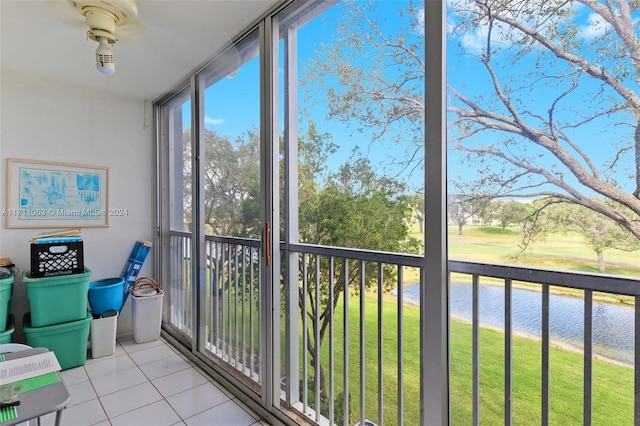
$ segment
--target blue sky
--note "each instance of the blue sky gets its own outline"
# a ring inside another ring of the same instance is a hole
[[[205,91],[205,127],[234,139],[241,136],[248,128],[259,125],[259,58],[254,58],[241,66],[234,78],[227,77],[220,80]],[[340,147],[338,151],[330,160],[329,169],[336,170],[338,166],[345,162],[355,146],[360,147],[362,152],[375,164],[382,166],[397,152],[397,147],[391,144],[379,143],[374,146],[370,144],[371,135],[361,134],[355,131],[355,126],[349,126],[334,120],[326,120],[327,108],[320,103],[310,110],[320,132],[329,132]],[[340,23],[341,7],[334,7],[326,12],[320,17],[301,28],[298,32],[300,75],[306,62],[314,55],[314,51],[323,42],[331,42],[331,34],[326,27]],[[388,16],[393,16],[392,12],[398,4],[405,2],[383,1],[378,5]],[[299,97],[301,109],[311,107],[302,100],[306,93],[301,90]],[[185,106],[184,127],[190,126],[187,102]],[[421,185],[422,173],[416,173],[413,180],[416,185]],[[402,24],[399,20],[390,19],[386,27],[392,27]],[[301,118],[301,133],[306,127],[306,119]],[[280,66],[281,78],[282,76],[282,60]],[[281,118],[280,129],[284,125]]]
[[[254,58],[242,66],[233,78],[224,78],[209,88],[205,95],[205,127],[235,139],[248,129],[259,125],[259,59]],[[372,162],[379,165],[379,170],[395,171],[391,158],[403,152],[389,138],[371,144],[371,134],[356,132],[357,123],[351,126],[326,118],[327,108],[320,102],[309,110],[320,132],[329,132],[340,146],[338,153],[330,160],[329,168],[334,169],[345,161],[354,147],[359,146]],[[485,30],[479,28],[460,35],[449,34],[448,51],[448,79],[450,83],[470,94],[480,94],[487,90],[488,75],[476,58],[468,54],[477,55],[482,47]],[[621,126],[607,127],[605,120],[597,120],[594,125],[572,133],[583,149],[591,156],[598,159],[612,155],[614,143],[628,136],[629,131]],[[305,65],[322,43],[331,43],[331,32],[326,28],[341,21],[342,6],[338,6],[329,10],[321,17],[301,28],[299,32],[299,57],[301,75]],[[608,29],[608,25],[584,7],[575,7],[578,14],[576,38],[588,43]],[[407,2],[399,1],[378,1],[378,9],[386,20],[383,27],[390,32],[406,23],[406,17],[398,18],[398,12]],[[564,101],[563,108],[587,108],[582,97],[594,88],[586,79],[577,91]],[[449,169],[451,178],[458,175],[471,180],[474,172],[472,168],[459,166],[456,153],[450,153]],[[527,106],[542,115],[548,107],[549,95],[545,93],[527,98]],[[515,73],[524,72],[528,66],[533,66],[533,62],[525,59],[514,68]],[[416,186],[421,186],[422,174],[420,170],[408,179]],[[453,28],[460,18],[450,11],[448,15],[448,27]],[[505,47],[506,39],[493,38],[497,46]],[[487,143],[491,135],[477,137],[477,143]],[[309,108],[301,99],[301,108]],[[449,0],[449,7],[453,6],[454,0]],[[305,126],[304,119],[300,126]],[[305,95],[301,92],[300,99]]]

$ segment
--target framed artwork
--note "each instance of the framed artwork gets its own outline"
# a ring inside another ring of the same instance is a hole
[[[19,159],[7,159],[7,197],[6,208],[0,212],[6,216],[6,228],[109,227],[109,169],[104,167]]]

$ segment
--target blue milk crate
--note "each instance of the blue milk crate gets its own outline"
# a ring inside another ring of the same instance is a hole
[[[123,269],[121,276],[124,280],[124,295],[123,306],[129,294],[131,288],[136,280],[144,262],[150,250],[152,243],[144,240],[138,240],[135,244],[127,261]]]

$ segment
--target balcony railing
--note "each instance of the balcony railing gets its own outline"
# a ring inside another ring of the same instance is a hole
[[[280,341],[281,408],[292,416],[318,424],[359,425],[411,425],[420,423],[419,352],[419,315],[430,315],[405,301],[404,287],[409,283],[430,282],[421,256],[299,244],[281,244]],[[581,406],[581,423],[592,424],[594,361],[593,335],[594,323],[594,293],[628,297],[634,313],[634,360],[628,371],[636,387],[630,397],[635,423],[640,422],[640,378],[637,366],[640,352],[640,283],[637,279],[450,260],[448,266],[456,281],[467,281],[471,288],[471,356],[468,381],[471,390],[469,423],[480,424],[482,384],[480,294],[481,284],[489,283],[503,294],[503,312],[501,373],[505,389],[500,392],[504,424],[513,424],[514,403],[518,398],[512,381],[519,365],[513,362],[513,345],[517,334],[512,323],[514,286],[524,285],[536,291],[540,300],[541,328],[539,342],[539,401],[529,401],[542,424],[550,424],[550,349],[554,344],[549,325],[553,317],[550,307],[550,294],[556,290],[570,289],[583,305],[583,343],[572,350],[582,355],[582,395],[575,395]],[[260,299],[266,289],[260,284],[259,241],[207,236],[206,241],[207,273],[206,332],[208,353],[258,389],[264,380],[260,368]],[[189,234],[175,233],[172,237],[170,324],[188,335],[192,333],[191,316]]]
[[[260,242],[256,240],[207,236],[205,240],[205,304],[206,350],[213,356],[231,366],[257,384],[261,383],[258,358],[260,350],[259,339],[260,298],[259,285],[260,269],[259,254]],[[169,295],[171,301],[168,322],[181,333],[189,337],[193,337],[192,315],[193,311],[192,269],[193,265],[190,233],[173,232],[170,239],[171,249]]]
[[[552,343],[550,335],[550,294],[552,290],[579,290],[573,294],[583,300],[583,338],[580,346],[583,358],[582,407],[582,424],[592,424],[593,392],[593,366],[594,354],[593,341],[594,319],[594,293],[604,293],[617,299],[621,296],[629,296],[634,312],[634,360],[632,366],[633,381],[635,385],[633,400],[633,413],[629,413],[629,417],[634,419],[636,425],[640,420],[640,369],[635,368],[640,360],[640,280],[599,274],[590,274],[574,272],[554,271],[540,269],[449,260],[448,265],[450,273],[460,273],[471,277],[472,285],[472,333],[473,337],[472,350],[473,368],[472,372],[473,406],[473,424],[480,424],[480,382],[479,341],[480,332],[479,309],[479,284],[481,278],[492,278],[499,279],[504,289],[504,393],[503,397],[504,415],[504,424],[508,425],[512,424],[514,394],[512,380],[514,369],[512,353],[514,333],[512,319],[512,294],[515,282],[532,285],[540,291],[541,307],[541,334],[540,347],[541,367],[539,372],[541,380],[539,411],[542,425],[548,425],[550,413],[550,348]]]

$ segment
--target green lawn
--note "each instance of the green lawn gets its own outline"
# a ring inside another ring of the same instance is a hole
[[[364,374],[360,369],[360,314],[359,297],[352,296],[349,301],[349,325],[347,353],[349,381],[348,397],[350,402],[349,425],[359,421],[361,384],[365,389],[365,416],[378,424],[378,329],[377,295],[366,295],[365,300]],[[628,424],[633,422],[633,370],[594,359],[593,392],[593,424]],[[513,337],[513,424],[540,424],[541,396],[541,350],[539,341]],[[551,348],[550,419],[553,424],[582,424],[582,355],[556,348]],[[501,424],[504,414],[504,335],[496,330],[482,329],[480,346],[481,372],[481,418],[483,424]],[[471,376],[471,325],[451,320],[451,402],[452,424],[470,424],[472,415]],[[450,235],[449,246],[451,258],[502,263],[515,263],[513,256],[517,249],[517,233],[510,231],[503,234],[498,228],[466,227],[464,236]],[[419,309],[405,304],[403,311],[403,416],[405,424],[411,425],[419,423]],[[383,310],[383,380],[384,424],[397,424],[398,388],[398,338],[397,331],[398,313],[395,298],[386,295]],[[591,254],[577,235],[560,235],[549,239],[543,248],[537,247],[518,263],[553,269],[596,271],[595,260],[590,259]],[[341,401],[345,371],[344,352],[343,306],[341,299],[334,316],[333,357],[333,394],[336,399],[336,423],[340,423]],[[608,264],[607,272],[640,276],[640,268]],[[329,333],[323,342],[321,362],[329,381]],[[626,263],[639,253],[607,253],[606,260]],[[405,271],[405,283],[417,282],[417,271]],[[308,404],[314,406],[313,390],[310,386]],[[313,366],[309,364],[307,372],[311,386]],[[329,416],[325,406],[321,414]]]
[[[360,370],[360,312],[359,297],[349,297],[348,324],[348,346],[344,348],[343,303],[341,299],[334,315],[333,358],[334,397],[343,394],[344,374],[349,374],[348,398],[350,402],[349,425],[359,421],[361,385],[365,390],[365,416],[378,424],[378,355],[381,347],[383,356],[383,378],[384,424],[397,424],[398,388],[398,308],[395,298],[386,295],[383,307],[383,344],[379,347],[377,296],[365,296],[364,371]],[[576,234],[551,236],[546,242],[536,244],[526,257],[514,260],[519,236],[512,229],[503,234],[499,228],[466,226],[464,236],[458,236],[456,226],[449,230],[449,257],[455,259],[527,265],[552,269],[597,272],[595,256]],[[633,370],[594,359],[593,390],[593,424],[631,424],[633,420]],[[513,337],[513,422],[520,425],[539,424],[541,403],[540,342],[530,339]],[[551,348],[550,418],[551,424],[582,425],[582,355],[556,348]],[[481,419],[483,424],[502,424],[504,412],[504,334],[498,331],[482,328],[480,337],[481,385]],[[472,415],[471,370],[471,325],[451,320],[450,340],[451,372],[451,424],[456,425],[470,424]],[[402,369],[404,381],[402,388],[404,425],[418,424],[420,411],[419,400],[419,308],[406,304],[403,308],[403,338]],[[611,250],[605,254],[607,273],[640,277],[638,252],[628,253]],[[329,381],[329,333],[323,342],[321,361]],[[406,270],[405,283],[418,282],[418,271]],[[227,313],[235,312],[236,307],[234,298],[231,306],[225,306]],[[308,377],[313,378],[313,366],[308,367]],[[344,356],[346,350],[348,369],[345,373]],[[244,332],[246,338],[256,337]],[[322,415],[329,416],[324,409]]]
[[[450,259],[485,262],[499,264],[511,264],[558,270],[563,270],[593,273],[599,273],[595,253],[584,244],[580,235],[574,233],[562,234],[553,234],[545,241],[536,243],[528,250],[516,259],[518,252],[519,235],[516,230],[507,228],[504,234],[500,227],[465,226],[463,236],[457,235],[457,226],[450,226],[448,230],[448,254]],[[617,250],[610,250],[605,252],[606,274],[635,277],[640,277],[640,251],[628,252]],[[419,282],[419,271],[407,268],[404,273],[404,285]],[[414,238],[423,239],[423,234],[415,233]]]
[[[448,228],[449,257],[453,259],[524,265],[553,269],[589,272],[598,272],[596,255],[594,251],[584,244],[581,236],[575,233],[564,234],[560,233],[550,235],[545,241],[536,242],[533,246],[517,259],[519,236],[515,230],[509,229],[503,234],[498,227],[464,226],[464,236],[457,235],[457,225]],[[628,252],[612,249],[604,252],[604,257],[606,269],[605,273],[616,275],[640,276],[640,251]],[[419,233],[414,237],[423,238]]]
[[[349,300],[349,327],[348,342],[350,425],[359,420],[360,380],[365,384],[365,416],[377,423],[378,391],[377,379],[378,365],[377,296],[368,294],[365,298],[365,315],[364,376],[360,372],[359,298],[353,295]],[[593,390],[593,424],[633,424],[633,369],[594,359]],[[519,425],[540,424],[541,390],[541,346],[537,340],[513,337],[513,422]],[[550,420],[552,424],[573,425],[582,424],[582,355],[553,347],[550,352]],[[481,417],[483,425],[501,424],[504,414],[504,333],[483,328],[480,335],[481,389]],[[467,323],[451,321],[451,412],[453,425],[472,424],[472,392],[471,326]],[[403,308],[403,370],[404,423],[408,425],[419,424],[419,308],[406,304]],[[395,299],[387,296],[383,305],[383,377],[384,423],[389,425],[397,424],[398,361],[397,306]],[[334,396],[343,392],[343,306],[340,302],[335,314],[334,355]],[[322,361],[328,378],[328,352],[329,336],[323,343]],[[310,366],[309,377],[314,375]]]

